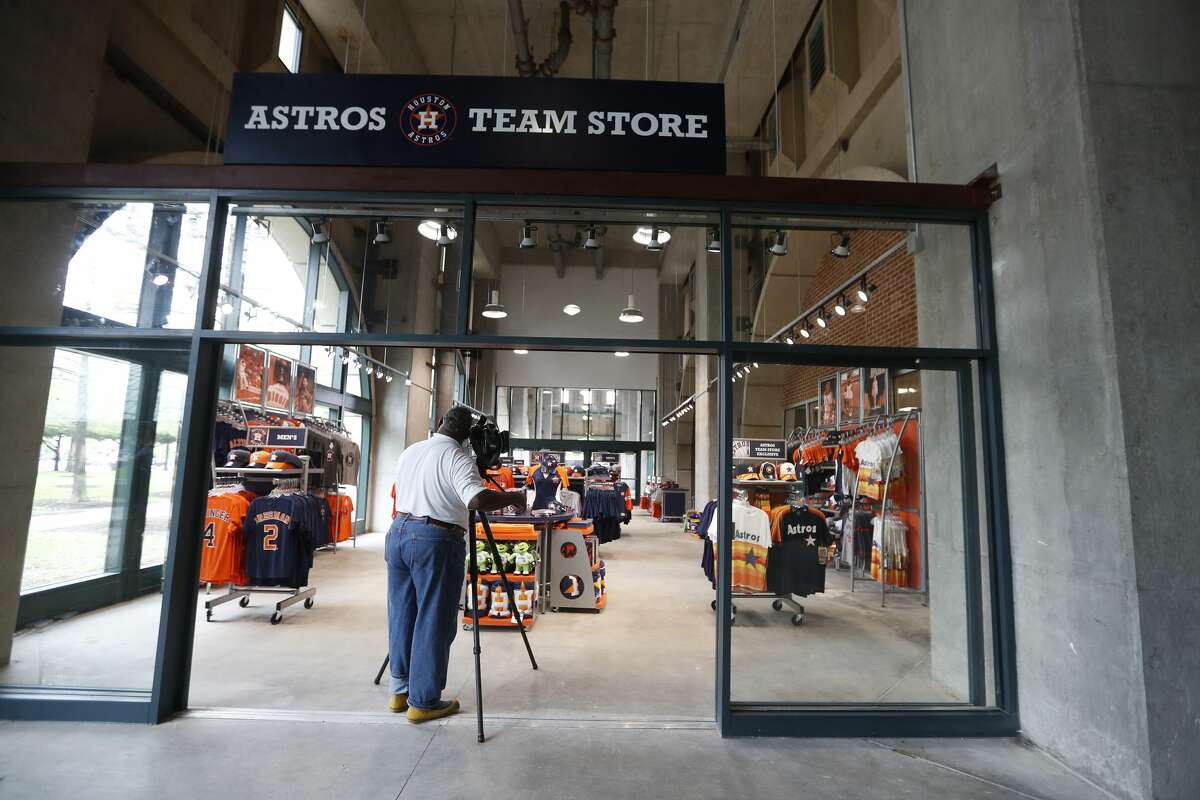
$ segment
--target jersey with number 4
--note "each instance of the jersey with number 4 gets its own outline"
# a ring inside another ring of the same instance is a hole
[[[244,540],[243,524],[250,503],[242,494],[230,492],[208,496],[202,535],[200,581],[206,583],[243,585],[246,580],[243,570]]]
[[[312,511],[304,496],[297,494],[259,496],[250,506],[246,515],[245,572],[251,584],[263,586],[303,586],[307,584],[308,571],[312,564]]]

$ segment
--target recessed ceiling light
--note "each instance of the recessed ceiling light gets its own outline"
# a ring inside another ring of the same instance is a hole
[[[562,308],[563,313],[569,316],[574,316],[580,314],[582,309],[578,304],[573,303],[569,303]]]
[[[628,357],[631,353],[624,351],[616,351],[614,354],[615,357],[623,358]]]
[[[526,349],[518,348],[513,350],[513,353],[519,355],[526,355],[529,351]]]
[[[169,278],[167,275],[159,273],[161,274],[155,274],[152,279],[152,283],[156,286],[162,287],[169,283]]]

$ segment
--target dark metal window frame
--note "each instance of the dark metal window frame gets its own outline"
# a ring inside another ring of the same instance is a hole
[[[202,325],[190,331],[64,328],[0,327],[0,346],[188,347],[189,387],[180,446],[153,685],[148,692],[25,687],[0,688],[0,717],[162,722],[187,707],[197,596],[198,548],[184,545],[203,520],[207,463],[224,346],[237,343],[511,349],[696,353],[717,356],[719,439],[728,444],[733,431],[731,380],[735,362],[906,366],[955,370],[961,379],[977,368],[986,528],[994,646],[995,706],[959,707],[924,705],[752,705],[730,703],[730,591],[717,593],[715,715],[722,735],[958,736],[1013,735],[1019,728],[1007,505],[986,187],[748,178],[518,170],[385,170],[346,168],[251,168],[0,164],[0,199],[140,198],[178,200],[203,195],[209,202],[208,234],[195,315]],[[523,186],[522,204],[701,208],[720,213],[720,241],[732,242],[732,214],[750,212],[842,218],[874,218],[961,225],[970,229],[977,328],[976,348],[891,348],[764,344],[734,341],[731,249],[721,253],[720,339],[698,341],[470,335],[468,292],[459,291],[457,327],[452,335],[281,333],[213,330],[224,233],[230,202],[285,195],[294,200],[368,202],[418,195],[424,201],[454,201],[464,207],[459,286],[469,286],[476,204],[513,204],[512,186]],[[722,497],[732,496],[731,451],[727,445],[717,451]],[[971,645],[972,700],[978,702],[983,653]],[[719,548],[718,585],[730,586],[730,546]],[[978,592],[969,595],[969,619],[984,622]],[[962,437],[965,465],[974,461],[974,435]],[[730,531],[731,511],[728,501],[718,507],[722,530]],[[973,406],[960,409],[967,427]]]

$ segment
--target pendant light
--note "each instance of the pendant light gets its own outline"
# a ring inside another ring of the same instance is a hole
[[[500,304],[500,297],[498,289],[490,291],[490,301],[481,312],[484,317],[491,319],[502,319],[507,317],[508,313],[504,305]]]
[[[645,317],[641,310],[636,307],[633,294],[628,294],[628,306],[621,310],[618,316],[619,321],[627,323],[639,323],[643,321]]]
[[[457,231],[454,226],[435,220],[423,220],[418,226],[418,231],[422,236],[435,242],[440,246],[445,247],[457,238]]]
[[[850,253],[850,235],[846,232],[841,232],[833,237],[836,241],[831,250],[831,254],[836,257],[843,258],[849,257]]]
[[[660,238],[660,231],[656,228],[652,228],[650,239],[646,247],[649,252],[661,252],[663,249],[663,242]]]
[[[655,227],[649,226],[642,226],[637,228],[632,238],[636,243],[648,246],[651,242],[652,237],[656,231],[659,244],[664,245],[670,241],[671,235],[669,231]]]
[[[583,243],[583,248],[592,250],[600,249],[602,244],[597,235],[597,229],[595,225],[589,225],[586,229],[586,237]]]
[[[519,248],[524,249],[530,249],[536,247],[536,227],[530,224],[523,224],[521,231],[521,238],[519,242]]]
[[[788,252],[785,235],[782,231],[777,229],[775,233],[772,241],[768,248],[770,253],[777,256],[786,256]]]
[[[714,226],[709,228],[706,246],[706,251],[713,253],[720,253],[721,249],[720,234],[719,228]]]
[[[312,222],[313,232],[311,238],[312,244],[321,244],[329,242],[330,238],[329,231],[329,224],[327,220],[316,220]]]
[[[371,243],[375,244],[385,244],[390,242],[390,224],[381,220],[375,222],[375,233]]]

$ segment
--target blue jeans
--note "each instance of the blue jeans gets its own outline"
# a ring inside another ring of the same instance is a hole
[[[465,571],[465,533],[413,520],[398,518],[392,524],[385,541],[385,558],[388,570],[388,609],[391,692],[395,694],[407,692],[410,706],[428,710],[436,706],[445,687],[450,647],[456,635],[459,596],[462,591]]]

